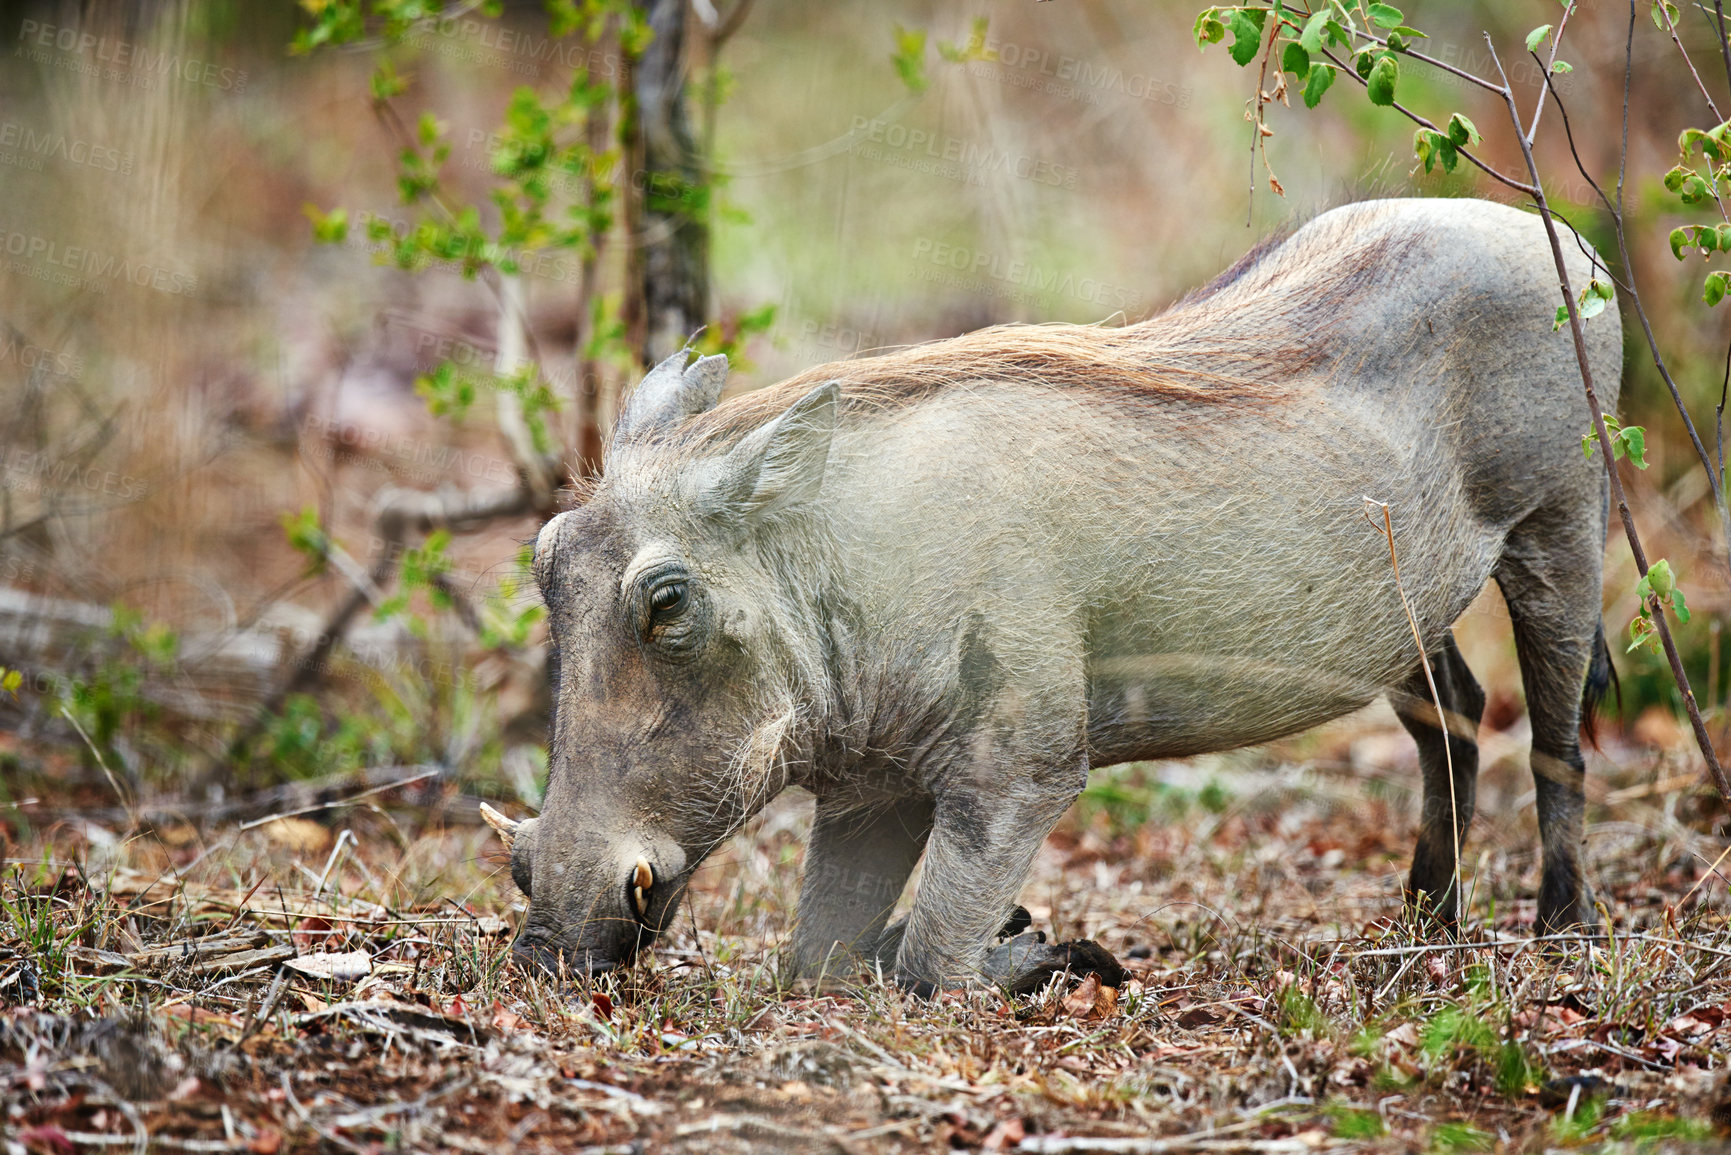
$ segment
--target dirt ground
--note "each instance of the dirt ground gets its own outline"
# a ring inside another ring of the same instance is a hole
[[[434,779],[364,794],[367,782],[314,783],[177,816],[171,802],[120,809],[106,779],[65,754],[11,746],[0,921],[0,1134],[5,1150],[823,1151],[1507,1150],[1713,1140],[1730,1123],[1731,953],[1714,802],[1680,762],[1626,738],[1595,757],[1588,855],[1609,933],[1548,947],[1530,939],[1538,869],[1521,729],[1487,732],[1480,815],[1466,851],[1473,912],[1454,941],[1403,923],[1399,887],[1414,835],[1414,754],[1388,714],[1371,713],[1282,747],[1103,771],[1048,843],[1022,901],[1049,935],[1095,938],[1130,969],[1122,990],[1088,979],[1018,1001],[987,989],[920,1002],[878,984],[815,991],[782,981],[777,952],[788,936],[810,799],[784,798],[702,871],[679,929],[632,971],[568,989],[516,971],[507,949],[521,909],[496,838],[473,818],[473,800]]]

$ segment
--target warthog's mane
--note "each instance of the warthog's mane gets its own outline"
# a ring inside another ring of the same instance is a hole
[[[893,413],[946,390],[1008,384],[1061,390],[1083,400],[1125,406],[1249,407],[1278,402],[1307,387],[1332,356],[1338,318],[1351,301],[1374,288],[1402,263],[1417,235],[1396,233],[1356,214],[1331,214],[1291,237],[1267,239],[1207,285],[1140,323],[1119,327],[1071,324],[1000,324],[960,336],[813,367],[779,383],[734,398],[668,432],[662,444],[677,455],[723,450],[785,409],[806,392],[828,381],[839,381],[847,414]]]

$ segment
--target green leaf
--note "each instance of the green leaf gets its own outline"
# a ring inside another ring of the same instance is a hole
[[[1680,261],[1685,258],[1684,248],[1690,243],[1690,235],[1687,229],[1680,227],[1672,230],[1669,236],[1670,245],[1676,259]]]
[[[1262,20],[1267,9],[1234,9],[1226,24],[1235,38],[1228,52],[1234,61],[1241,66],[1247,65],[1254,59],[1261,44],[1262,32]]]
[[[1452,143],[1459,147],[1469,144],[1477,145],[1481,141],[1481,137],[1472,121],[1463,115],[1455,112],[1451,117],[1447,125],[1449,137]]]
[[[1644,579],[1652,593],[1656,594],[1663,600],[1671,594],[1676,585],[1676,576],[1668,560],[1663,557],[1652,562]]]
[[[1283,71],[1291,73],[1300,81],[1304,80],[1310,68],[1310,55],[1302,45],[1295,41],[1288,41],[1283,48],[1281,67]]]
[[[1368,8],[1369,16],[1374,25],[1387,29],[1400,28],[1404,19],[1403,13],[1390,5],[1381,3],[1371,3]]]
[[[1554,74],[1561,74],[1573,72],[1573,66],[1564,60],[1556,60],[1551,66],[1551,72]]]
[[[1687,177],[1693,174],[1692,170],[1682,165],[1678,165],[1666,173],[1663,178],[1664,188],[1673,193],[1679,193]]]
[[[1303,93],[1303,99],[1306,107],[1314,109],[1324,94],[1335,80],[1336,70],[1334,66],[1320,63],[1312,65],[1308,72]]]
[[[1193,35],[1199,49],[1205,49],[1206,45],[1212,43],[1220,43],[1225,37],[1226,27],[1219,17],[1219,8],[1212,7],[1203,10],[1198,16],[1193,29]]]
[[[1310,55],[1320,55],[1323,47],[1323,35],[1325,26],[1330,20],[1328,11],[1320,6],[1306,23],[1299,38],[1299,42]]]
[[[1690,621],[1691,614],[1687,607],[1683,592],[1679,587],[1673,591],[1671,598],[1672,607],[1679,621],[1686,624]]]
[[[1583,322],[1603,311],[1606,304],[1605,300],[1595,295],[1585,294],[1578,307],[1578,315]]]
[[[338,208],[327,214],[322,212],[315,206],[309,203],[303,207],[303,212],[311,222],[315,240],[321,243],[341,243],[347,238],[348,218],[346,209]]]
[[[899,77],[912,94],[919,95],[925,91],[929,83],[926,76],[924,55],[926,36],[924,30],[906,28],[896,23],[894,30],[896,49],[892,56],[892,61]]]
[[[1384,107],[1394,104],[1396,83],[1398,78],[1398,65],[1394,55],[1385,55],[1376,61],[1367,78],[1367,91],[1369,98],[1373,104]]]
[[[1608,281],[1602,281],[1595,277],[1589,283],[1588,292],[1607,301],[1613,300],[1614,292],[1612,283]]]
[[[1616,458],[1627,458],[1636,468],[1644,470],[1648,467],[1645,457],[1645,431],[1643,426],[1625,426],[1613,435],[1614,453]]]
[[[1559,331],[1561,327],[1569,322],[1569,314],[1566,306],[1558,306],[1555,314],[1553,326],[1553,332]]]
[[[1715,271],[1708,275],[1704,284],[1703,297],[1704,301],[1709,307],[1716,306],[1725,298],[1727,291],[1729,278],[1727,273],[1722,271]]]
[[[1550,35],[1552,30],[1552,25],[1547,23],[1532,30],[1528,35],[1525,42],[1526,50],[1530,53],[1535,53]]]

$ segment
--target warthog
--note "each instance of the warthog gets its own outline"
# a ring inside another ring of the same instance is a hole
[[[1456,852],[1472,812],[1483,697],[1449,630],[1491,577],[1507,599],[1530,715],[1543,870],[1538,929],[1553,932],[1589,918],[1580,863],[1584,768],[1578,730],[1609,668],[1600,623],[1605,477],[1580,446],[1589,422],[1570,336],[1551,327],[1559,287],[1541,223],[1516,209],[1476,200],[1382,200],[1329,211],[1153,318],[1128,327],[1010,326],[816,369],[718,406],[726,361],[675,357],[655,368],[628,401],[590,498],[540,530],[533,563],[549,612],[556,685],[546,806],[538,819],[514,824],[495,815],[529,906],[518,954],[590,974],[624,964],[669,923],[693,869],[767,801],[792,784],[816,795],[792,957],[803,974],[876,964],[913,989],[980,979],[1014,984],[1063,964],[1062,950],[1021,938],[993,946],[1042,842],[1099,764],[1197,754],[1271,740],[1346,714],[1385,692],[1418,745],[1425,797],[1409,895],[1444,921],[1457,917]],[[1445,710],[1440,726],[1380,529],[1366,522],[1366,497],[1390,503],[1403,580]],[[1614,406],[1622,354],[1615,309],[1586,323],[1599,396]],[[886,918],[923,853],[923,878],[908,918],[886,930]],[[1585,286],[1590,258],[1569,238],[1571,277]]]

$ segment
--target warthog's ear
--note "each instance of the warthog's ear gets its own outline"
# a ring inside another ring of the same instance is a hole
[[[719,464],[719,470],[706,488],[703,503],[713,511],[753,521],[815,497],[823,480],[839,402],[839,383],[832,381],[816,387],[772,421],[748,434]]]
[[[687,368],[685,363],[690,350],[682,349],[653,368],[629,397],[615,427],[614,444],[622,445],[660,429],[670,428],[684,420],[713,408],[717,403],[727,375],[728,359],[722,354],[700,357]]]

